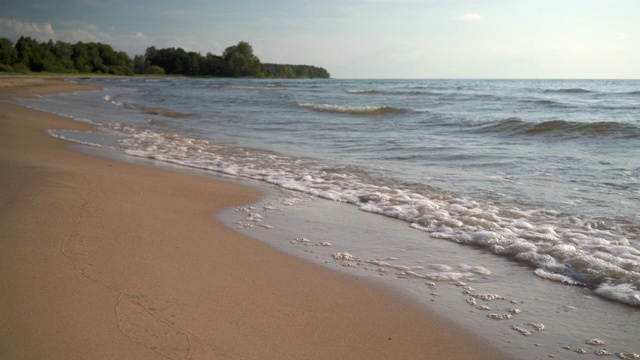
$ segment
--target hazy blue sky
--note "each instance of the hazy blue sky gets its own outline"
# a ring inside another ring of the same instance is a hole
[[[221,54],[226,47],[245,40],[253,46],[255,54],[264,62],[308,64],[326,67],[335,78],[640,78],[640,0],[223,0],[55,0],[2,0],[0,15],[0,37],[7,37],[14,41],[22,34],[42,41],[52,39],[70,42],[97,41],[110,44],[117,50],[124,50],[131,56],[142,54],[148,46],[182,48],[203,53]]]

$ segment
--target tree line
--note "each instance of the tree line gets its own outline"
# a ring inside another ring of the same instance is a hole
[[[29,37],[21,37],[14,45],[8,38],[0,38],[0,72],[15,72],[19,73],[38,72],[121,75],[148,74],[164,74],[196,76],[245,77],[287,78],[329,78],[330,74],[323,68],[307,65],[262,64],[253,51],[251,45],[243,41],[226,49],[222,55],[202,54],[195,52],[188,52],[181,48],[168,48],[158,49],[153,46],[147,48],[144,55],[136,55],[132,60],[124,51],[116,51],[109,45],[95,42],[70,44],[62,41],[50,41],[40,43]]]

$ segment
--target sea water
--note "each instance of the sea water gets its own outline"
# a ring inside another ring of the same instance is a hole
[[[175,79],[97,79],[89,81],[106,87],[101,91],[57,95],[13,102],[92,123],[100,133],[51,130],[51,135],[139,158],[270,184],[279,190],[259,204],[230,210],[221,216],[231,226],[301,257],[360,276],[389,283],[507,350],[527,358],[599,358],[606,355],[634,359],[640,350],[640,157],[640,80],[327,80]]]

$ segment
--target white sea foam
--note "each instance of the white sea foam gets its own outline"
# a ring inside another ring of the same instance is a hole
[[[358,260],[356,257],[346,252],[337,252],[332,255],[333,258],[337,260],[348,261],[354,261]]]
[[[597,338],[593,338],[586,341],[586,344],[593,345],[598,345],[596,346],[605,345],[606,343],[606,342],[602,340]]]
[[[512,329],[520,333],[524,336],[531,336],[533,333],[530,331],[514,324],[513,326],[512,324]]]
[[[413,228],[429,233],[435,238],[486,248],[494,253],[528,263],[536,267],[536,275],[546,279],[573,285],[589,284],[598,288],[597,294],[633,305],[640,304],[638,290],[624,285],[640,280],[640,251],[632,246],[626,238],[621,237],[618,231],[595,221],[572,218],[561,218],[559,213],[543,209],[537,211],[485,206],[469,199],[440,197],[406,188],[391,187],[368,178],[356,168],[332,168],[315,161],[296,160],[275,154],[215,145],[206,141],[134,128],[114,124],[113,128],[128,135],[121,145],[130,154],[263,181],[286,188],[333,200],[357,205],[361,210],[396,218],[409,222]],[[450,274],[434,274],[414,272],[408,275],[440,281],[466,279],[472,274],[481,275],[491,274],[485,269],[478,268]],[[355,111],[372,111],[369,107]]]
[[[503,314],[491,313],[486,316],[489,318],[495,320],[507,320],[511,319],[512,315],[510,314]]]
[[[625,283],[617,284],[608,284],[606,283],[599,286],[595,289],[595,293],[601,296],[614,300],[636,306],[640,305],[640,280],[634,284]]]
[[[119,106],[123,106],[123,103],[117,101],[110,95],[105,95],[103,99],[106,101],[111,103],[112,104]]]
[[[569,285],[583,285],[582,283],[578,282],[567,276],[566,276],[559,274],[549,272],[542,269],[536,269],[534,272],[536,275],[542,278],[559,282]]]
[[[299,103],[297,107],[305,108],[317,111],[338,113],[358,115],[368,115],[377,114],[379,115],[405,112],[405,110],[395,108],[387,106],[379,106],[375,105],[365,106],[350,106],[327,104]]]

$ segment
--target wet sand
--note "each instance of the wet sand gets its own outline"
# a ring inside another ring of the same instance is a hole
[[[46,128],[88,130],[88,126],[57,116],[0,102],[0,290],[0,359],[455,359],[509,359],[478,338],[388,288],[326,269],[283,253],[267,245],[237,233],[215,221],[214,214],[223,209],[256,201],[262,195],[258,190],[220,180],[98,158],[68,149],[69,143],[44,135]],[[0,77],[0,97],[91,89],[51,78]]]

